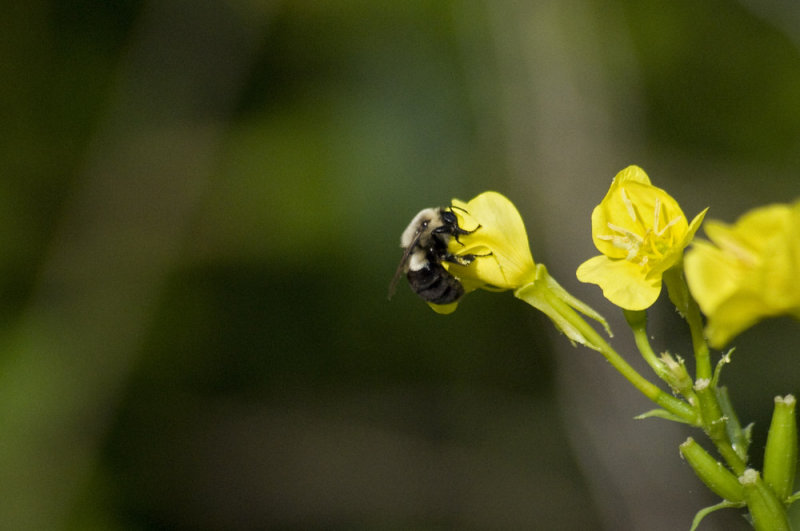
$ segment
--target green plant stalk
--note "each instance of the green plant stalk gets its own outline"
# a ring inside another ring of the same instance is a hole
[[[690,297],[686,317],[688,323],[690,328],[694,353],[696,362],[696,380],[705,379],[711,380],[713,374],[711,365],[709,348],[704,335],[702,318],[700,312],[699,307],[694,299]]]
[[[711,387],[711,380],[702,380],[695,383],[695,390],[699,405],[702,427],[716,447],[719,453],[724,459],[735,474],[739,475],[743,473],[746,468],[746,457],[742,457],[735,449],[728,435],[726,427],[727,421],[717,400],[716,390]],[[705,353],[709,352],[706,346]]]
[[[696,362],[696,380],[711,380],[712,372],[709,349],[704,335],[702,318],[697,304],[690,292],[683,273],[682,259],[679,263],[664,272],[663,279],[666,285],[669,297],[678,311],[686,320],[690,328],[694,353]]]
[[[720,454],[734,473],[738,475],[744,472],[746,465],[745,461],[741,458],[732,445],[727,439],[727,437],[723,435],[723,437],[716,439],[711,437],[712,441]]]
[[[695,390],[698,397],[703,429],[711,439],[720,454],[734,473],[740,476],[739,480],[745,488],[745,500],[757,531],[790,531],[785,507],[778,499],[776,495],[755,470],[747,469],[746,463],[747,457],[742,457],[735,449],[729,437],[725,418],[718,400],[711,367],[710,352],[704,333],[703,322],[698,305],[685,286],[685,279],[680,275],[680,290],[686,289],[687,297],[685,307],[685,318],[690,328],[696,364],[696,373]]]
[[[548,296],[548,302],[573,326],[583,334],[617,371],[624,377],[638,390],[648,398],[669,412],[692,425],[699,426],[699,420],[696,410],[684,401],[680,400],[665,392],[641,375],[618,354],[593,327],[588,324],[576,311],[555,296]]]
[[[670,299],[689,325],[695,362],[695,389],[698,399],[698,406],[702,421],[702,426],[716,444],[723,435],[720,430],[724,431],[724,426],[721,422],[723,415],[712,386],[713,374],[710,357],[710,351],[705,338],[703,322],[699,307],[689,291],[688,286],[684,277],[682,265],[676,265],[665,272],[663,277]]]
[[[716,391],[713,387],[713,372],[711,366],[710,351],[704,335],[703,323],[699,308],[696,302],[689,292],[682,275],[678,278],[674,277],[670,280],[681,284],[678,289],[686,292],[685,317],[690,329],[696,365],[695,391],[697,396],[701,417],[702,426],[722,456],[735,474],[739,475],[743,473],[746,468],[746,458],[741,457],[735,450],[726,430],[726,421],[717,398]]]
[[[695,390],[699,405],[701,421],[701,425],[721,455],[735,474],[739,475],[743,473],[746,468],[746,455],[744,458],[737,452],[728,436],[728,432],[726,428],[727,421],[717,400],[716,391],[712,388],[710,380],[704,380],[695,384]]]
[[[633,331],[635,343],[638,349],[645,360],[651,367],[659,378],[665,381],[669,381],[669,375],[662,362],[657,356],[650,345],[647,335],[647,320],[646,311],[642,311],[634,312],[625,310],[624,314],[629,325]]]

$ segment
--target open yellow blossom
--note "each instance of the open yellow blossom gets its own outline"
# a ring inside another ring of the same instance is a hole
[[[542,264],[536,264],[532,257],[524,224],[518,211],[511,201],[498,192],[483,192],[467,203],[456,199],[451,202],[452,210],[457,216],[459,227],[470,232],[451,239],[448,245],[448,251],[458,257],[469,257],[471,261],[462,265],[446,261],[442,265],[461,282],[466,293],[480,288],[492,291],[513,290],[516,297],[526,302],[548,315],[559,329],[573,341],[597,349],[597,341],[590,341],[575,323],[575,310],[598,321],[608,330],[605,320],[592,309],[565,291],[550,275]],[[458,302],[445,305],[429,304],[438,313],[449,313],[455,310]]]
[[[708,319],[706,331],[710,344],[718,348],[724,346],[735,336],[765,317],[787,314],[800,318],[800,213],[800,201],[793,204],[775,204],[755,209],[745,214],[732,226],[709,220],[705,225],[705,233],[711,241],[695,241],[685,260],[685,274],[691,292]]]
[[[511,201],[499,193],[491,191],[482,193],[468,202],[455,199],[451,202],[452,212],[457,216],[459,227],[471,233],[450,239],[448,251],[457,257],[476,256],[468,265],[461,265],[450,262],[443,262],[443,266],[460,281],[466,293],[482,288],[494,291],[514,289],[531,281],[535,274],[535,265],[530,250],[527,235],[521,215]],[[428,303],[436,312],[444,314],[451,313],[456,309],[458,302],[443,305]]]
[[[453,264],[445,264],[451,274],[459,278],[467,291],[486,286],[501,290],[515,289],[533,280],[535,273],[535,265],[529,246],[527,235],[522,218],[513,203],[501,194],[492,191],[483,193],[466,203],[455,198],[452,202],[453,211],[459,219],[459,227],[472,232],[468,236],[460,236],[459,241],[451,239],[448,250],[455,255],[474,255],[479,257],[468,266]]]
[[[590,259],[579,266],[577,276],[580,281],[597,284],[602,288],[605,297],[616,305],[627,310],[644,310],[651,306],[659,296],[664,272],[680,263],[684,249],[689,243],[702,222],[707,209],[700,213],[689,224],[677,202],[665,191],[652,185],[646,173],[637,166],[629,166],[616,175],[606,196],[592,213],[592,234],[594,244],[602,254]]]

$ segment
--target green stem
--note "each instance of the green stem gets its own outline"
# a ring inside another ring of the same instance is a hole
[[[712,372],[709,348],[704,335],[702,319],[698,305],[694,299],[690,296],[686,317],[688,323],[690,328],[694,353],[696,362],[696,379],[712,379]]]
[[[689,291],[682,274],[676,270],[668,279],[673,293],[680,292],[681,307],[690,330],[696,365],[696,372],[695,389],[703,428],[729,466],[737,475],[742,473],[746,468],[746,458],[737,453],[729,437],[726,427],[727,420],[723,414],[719,403],[714,385],[710,356],[710,351],[704,335],[703,322],[699,307]]]
[[[646,326],[647,322],[646,311],[633,312],[625,310],[624,314],[633,332],[634,336],[635,344],[645,360],[661,379],[665,379],[665,374],[664,365],[654,352],[647,336]]]
[[[692,425],[700,425],[696,410],[685,402],[663,391],[641,375],[631,366],[606,342],[604,338],[567,304],[557,297],[548,295],[548,303],[590,342],[606,359],[610,364],[638,390],[648,398],[669,412]]]
[[[747,467],[745,462],[741,458],[727,439],[720,439],[716,440],[712,438],[712,440],[719,453],[730,467],[733,472],[738,475],[742,474]]]
[[[699,307],[689,291],[683,275],[682,267],[675,267],[665,273],[664,277],[671,300],[685,317],[690,329],[696,364],[696,378],[694,387],[699,407],[702,427],[716,447],[718,452],[745,487],[745,499],[755,527],[759,531],[790,530],[784,506],[772,490],[759,476],[757,472],[747,469],[746,442],[743,446],[741,442],[746,439],[746,434],[742,432],[729,399],[725,396],[727,416],[723,414],[716,387],[718,383],[712,372],[709,347],[704,334],[703,322]]]
[[[721,455],[736,474],[741,474],[746,468],[746,459],[739,455],[734,448],[728,436],[726,425],[726,419],[718,402],[716,393],[712,383],[712,373],[709,348],[703,333],[703,324],[698,305],[693,298],[689,297],[686,319],[690,328],[696,363],[696,389],[702,420],[703,427]]]
[[[683,272],[682,261],[663,273],[663,280],[666,285],[669,297],[681,315],[685,318],[689,325],[696,362],[696,380],[712,379],[712,374],[709,349],[705,339],[702,319],[699,308],[688,288]]]
[[[659,378],[666,382],[673,390],[683,395],[689,404],[696,405],[698,401],[693,389],[693,383],[682,360],[673,358],[669,353],[665,353],[659,358],[651,347],[647,332],[647,311],[633,311],[625,310],[624,314],[628,323],[632,330],[637,348]]]

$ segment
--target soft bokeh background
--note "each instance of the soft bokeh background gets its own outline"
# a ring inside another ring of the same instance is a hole
[[[677,445],[691,432],[663,421],[631,419],[652,406],[592,351],[573,347],[539,314],[506,294],[475,293],[450,317],[436,315],[402,285],[390,303],[385,290],[400,257],[399,234],[417,210],[494,189],[512,197],[526,220],[534,254],[568,289],[612,318],[617,344],[642,371],[617,311],[573,275],[578,263],[593,255],[588,216],[618,170],[637,162],[692,215],[710,204],[710,217],[731,221],[748,207],[800,197],[800,13],[792,0],[721,0],[363,1],[34,0],[7,5],[0,23],[0,110],[0,290],[0,529],[543,529],[686,530],[695,511],[714,502],[678,455]],[[756,422],[754,456],[760,454],[774,395],[800,391],[799,323],[778,318],[742,335],[725,377],[743,420]],[[656,346],[687,355],[687,335],[667,304],[651,312]],[[708,517],[703,530],[748,528],[733,510]]]

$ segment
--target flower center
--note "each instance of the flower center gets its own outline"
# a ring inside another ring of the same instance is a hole
[[[657,263],[674,246],[675,233],[668,230],[684,218],[679,216],[669,220],[667,214],[659,198],[656,196],[652,217],[652,223],[648,223],[628,196],[624,188],[620,188],[620,194],[627,213],[633,223],[633,229],[626,228],[608,221],[607,227],[611,230],[611,234],[596,235],[598,239],[610,241],[614,247],[624,250],[627,254],[625,259],[644,268],[649,268],[652,261]]]

